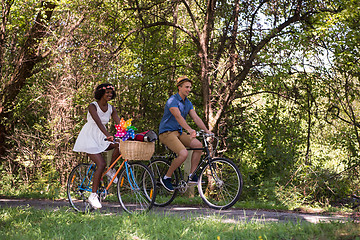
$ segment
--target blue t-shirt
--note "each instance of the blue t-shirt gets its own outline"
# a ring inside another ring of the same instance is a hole
[[[175,107],[177,107],[180,111],[183,118],[186,119],[186,117],[191,109],[193,109],[193,105],[192,104],[188,98],[182,99],[178,93],[170,97],[166,103],[163,116],[159,127],[159,134],[163,133],[167,131],[177,131],[182,132],[182,128],[180,124],[179,124],[174,116],[170,111],[170,108]]]

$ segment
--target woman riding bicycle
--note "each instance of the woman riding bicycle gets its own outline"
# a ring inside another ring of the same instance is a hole
[[[87,122],[83,127],[79,134],[74,146],[73,151],[80,152],[85,152],[93,162],[95,162],[97,166],[93,179],[92,192],[89,197],[88,201],[95,210],[102,207],[98,197],[97,192],[100,182],[101,176],[106,166],[106,162],[101,153],[110,149],[114,149],[110,165],[120,154],[118,144],[111,143],[114,141],[114,137],[108,132],[105,126],[109,121],[111,117],[112,117],[116,124],[120,124],[120,119],[114,106],[111,105],[107,102],[114,99],[116,95],[114,88],[110,83],[97,85],[94,96],[96,100],[88,105]],[[110,179],[115,175],[116,171],[113,169],[107,173],[107,174]],[[105,137],[108,141],[104,141]]]
[[[168,191],[175,191],[171,181],[171,177],[174,171],[186,160],[188,153],[185,147],[198,148],[202,148],[202,144],[196,137],[196,131],[189,126],[186,121],[186,116],[189,114],[199,128],[204,130],[207,133],[212,134],[206,127],[204,123],[194,109],[192,104],[188,98],[187,98],[191,90],[192,85],[192,81],[185,76],[177,78],[176,85],[178,89],[178,93],[172,96],[167,100],[159,129],[159,140],[171,150],[177,154],[177,158],[172,162],[165,176],[161,177],[160,181]],[[191,164],[191,168],[189,177],[191,182],[197,183],[198,180],[196,175],[192,175],[199,163],[202,151],[200,150],[194,150],[192,155]],[[183,133],[184,128],[189,134]]]

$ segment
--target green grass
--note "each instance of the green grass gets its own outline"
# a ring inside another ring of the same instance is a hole
[[[215,217],[208,219],[199,218],[185,219],[173,216],[162,216],[151,213],[140,215],[116,214],[101,214],[97,212],[89,214],[81,214],[72,212],[65,209],[49,210],[38,210],[27,207],[18,207],[16,208],[0,208],[0,239],[120,239],[213,239],[217,240],[226,239],[254,239],[258,240],[271,239],[360,239],[360,228],[358,224],[352,222],[342,223],[320,223],[316,224],[306,223],[258,223],[254,222],[234,223],[223,223],[220,218]]]

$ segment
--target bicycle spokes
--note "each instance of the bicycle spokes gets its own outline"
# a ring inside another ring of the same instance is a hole
[[[80,164],[74,168],[70,174],[68,179],[67,188],[67,193],[68,199],[70,203],[76,210],[81,212],[85,212],[89,210],[89,205],[87,201],[89,196],[91,192],[91,188],[92,172],[94,171],[90,171],[91,165],[89,164]]]
[[[127,177],[131,188],[134,190],[140,189],[139,188],[134,177],[134,175],[133,171],[131,167],[129,167],[129,164],[125,163]]]
[[[121,171],[118,186],[118,198],[124,210],[130,213],[136,212],[140,212],[149,210],[152,206],[155,198],[156,193],[155,188],[155,181],[151,172],[147,167],[142,164],[138,163],[128,163],[124,170]]]
[[[225,209],[231,207],[238,199],[241,193],[242,189],[242,178],[237,166],[227,159],[218,158],[211,161],[203,170],[200,177],[201,183],[199,189],[200,195],[205,202],[211,207],[217,209]]]
[[[178,189],[175,187],[175,189],[172,193],[164,188],[160,181],[160,178],[164,176],[170,166],[169,162],[161,158],[161,159],[152,160],[148,166],[149,168],[153,173],[156,181],[156,198],[154,204],[155,206],[159,206],[162,207],[167,205],[171,203],[176,196]],[[175,186],[179,186],[179,178],[178,171],[175,171],[172,177],[172,184]]]

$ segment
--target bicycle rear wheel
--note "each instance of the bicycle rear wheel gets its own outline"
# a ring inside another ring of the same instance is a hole
[[[92,209],[88,202],[88,198],[92,191],[91,187],[92,177],[94,171],[94,167],[90,164],[81,163],[74,168],[70,174],[68,178],[67,185],[67,195],[70,205],[77,211],[82,212],[86,212]]]
[[[210,207],[214,209],[227,209],[234,205],[238,200],[242,192],[243,182],[241,174],[238,168],[231,160],[223,158],[217,158],[210,161],[205,167],[202,171],[200,175],[198,186],[199,193],[204,202]]]
[[[131,213],[142,212],[150,210],[153,206],[155,200],[156,192],[156,184],[152,173],[145,164],[134,162],[126,162],[123,168],[119,174],[119,180],[117,186],[117,191],[118,199],[121,205],[126,212]]]
[[[177,194],[178,190],[176,189],[172,192],[169,191],[164,188],[160,181],[160,178],[164,176],[168,170],[170,166],[170,164],[167,160],[161,159],[155,159],[148,165],[149,169],[153,172],[156,183],[157,194],[156,197],[154,204],[156,206],[163,207],[168,205],[173,201]],[[178,173],[179,172],[175,171],[172,178],[172,184],[176,187],[179,182],[179,178]]]

